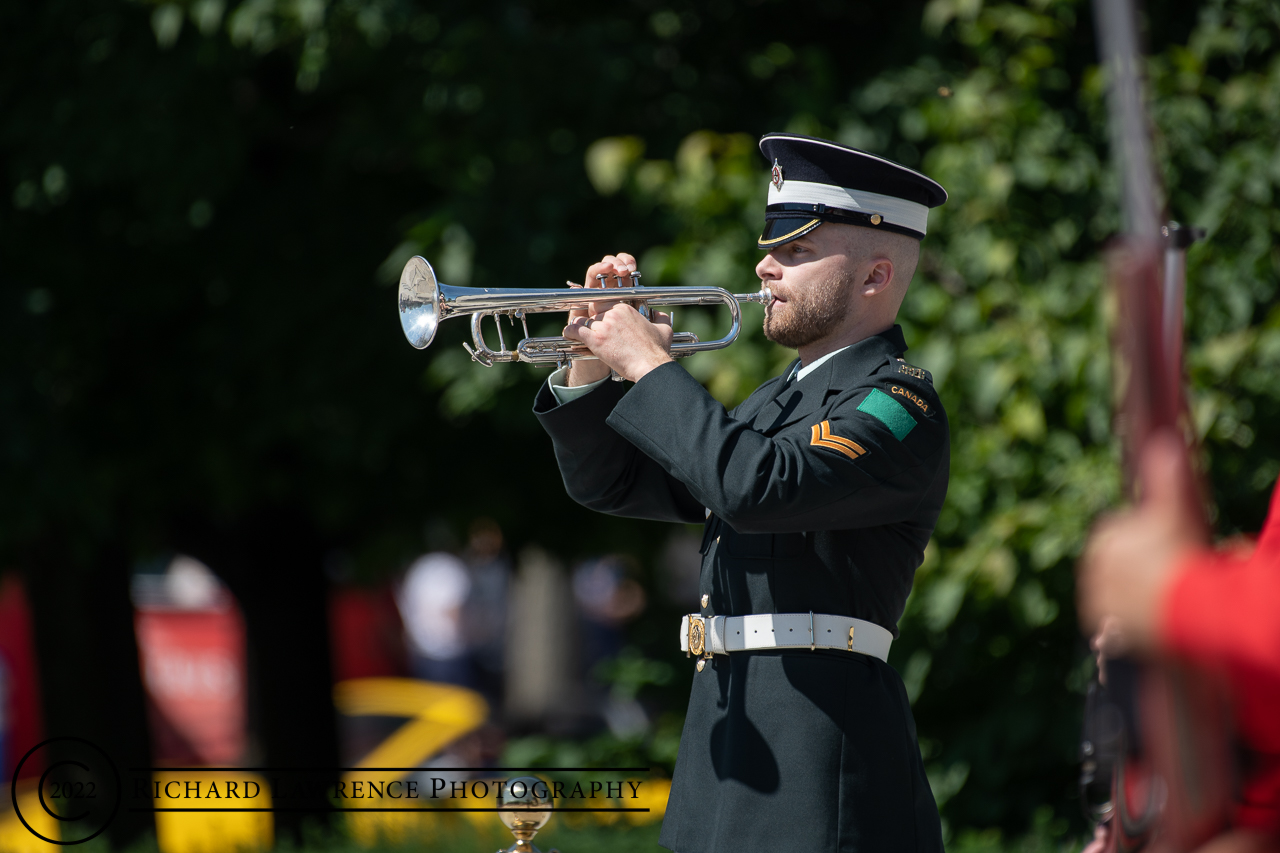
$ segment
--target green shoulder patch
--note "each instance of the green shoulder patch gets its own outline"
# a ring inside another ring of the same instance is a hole
[[[877,389],[872,389],[868,396],[858,405],[857,410],[870,415],[881,421],[899,441],[903,440],[916,425],[916,421],[903,405],[889,395]]]

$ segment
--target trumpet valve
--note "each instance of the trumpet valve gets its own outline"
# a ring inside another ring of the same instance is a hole
[[[638,312],[646,319],[651,319],[651,311],[647,303],[643,301],[638,301],[637,308]],[[638,270],[631,273],[631,286],[638,289],[643,286],[640,284],[641,274]]]

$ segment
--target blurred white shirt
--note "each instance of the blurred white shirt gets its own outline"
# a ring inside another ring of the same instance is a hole
[[[471,583],[463,560],[448,553],[438,552],[422,556],[408,568],[397,595],[397,603],[411,643],[421,655],[438,660],[449,660],[462,656],[466,650],[462,621],[463,607],[469,595]]]

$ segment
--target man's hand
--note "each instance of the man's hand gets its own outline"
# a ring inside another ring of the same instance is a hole
[[[1109,846],[1111,825],[1108,821],[1108,823],[1099,824],[1095,829],[1094,837],[1083,849],[1080,853],[1106,853]]]
[[[636,258],[626,252],[615,255],[607,255],[599,262],[589,266],[583,280],[586,288],[630,286],[630,275],[636,268]],[[609,376],[610,367],[601,361],[585,360],[573,360],[567,372],[567,382],[570,387],[590,384]],[[612,303],[596,303],[588,309],[570,311],[568,325],[573,325],[576,321],[589,319],[607,310]],[[602,282],[596,278],[601,275],[607,276]]]
[[[563,332],[564,337],[585,344],[597,357],[599,361],[577,360],[571,362],[567,378],[569,387],[585,385],[607,377],[612,369],[627,379],[635,381],[655,367],[671,359],[669,353],[672,334],[669,316],[655,312],[652,322],[644,319],[635,308],[625,304],[604,302],[593,305],[590,309],[570,311],[569,324]],[[605,275],[604,287],[631,287],[631,273],[636,270],[636,259],[628,253],[605,256],[601,261],[588,267],[584,280],[587,287],[596,288],[602,286],[596,276]]]
[[[607,310],[592,317],[574,320],[564,331],[564,337],[586,344],[602,363],[630,381],[637,381],[653,369],[672,360],[669,352],[672,338],[672,331],[669,315],[658,312],[652,313],[652,321],[643,317],[636,308],[624,303],[612,303]]]
[[[1207,544],[1201,521],[1187,499],[1195,493],[1184,450],[1177,436],[1163,433],[1151,439],[1141,457],[1142,498],[1138,508],[1111,516],[1095,524],[1077,570],[1078,607],[1082,628],[1108,658],[1128,652],[1149,653],[1157,648],[1161,608],[1180,559],[1193,549]]]

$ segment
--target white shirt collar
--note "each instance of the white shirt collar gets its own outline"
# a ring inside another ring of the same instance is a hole
[[[788,377],[788,381],[794,379],[797,381],[801,380],[811,373],[824,363],[839,353],[850,347],[846,346],[831,352],[806,365],[800,366]]]

